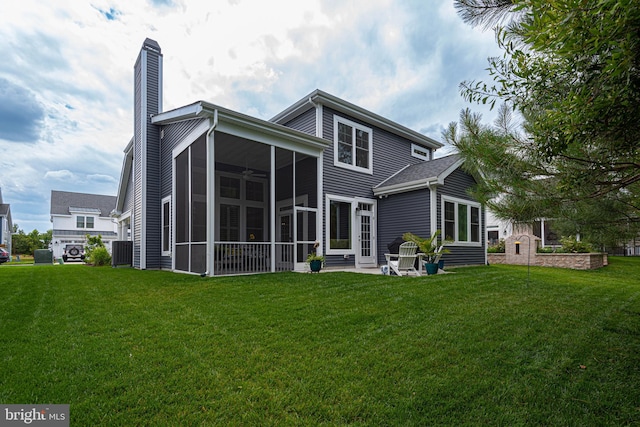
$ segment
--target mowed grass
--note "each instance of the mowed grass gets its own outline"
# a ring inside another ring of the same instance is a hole
[[[70,403],[72,425],[95,426],[280,425],[631,425],[640,423],[640,258],[612,258],[607,268],[589,272],[533,268],[527,284],[527,267],[501,266],[459,268],[452,274],[418,279],[345,273],[303,274],[291,273],[222,278],[203,278],[166,272],[72,266],[0,266],[0,404]]]

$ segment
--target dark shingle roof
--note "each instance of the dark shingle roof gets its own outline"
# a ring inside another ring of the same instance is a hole
[[[51,190],[51,215],[70,215],[70,208],[82,209],[90,211],[93,210],[100,211],[100,217],[108,217],[116,205],[116,196],[111,196],[91,194]]]
[[[373,188],[383,188],[421,181],[425,181],[433,178],[437,178],[458,162],[462,157],[458,154],[453,154],[448,156],[408,166]]]

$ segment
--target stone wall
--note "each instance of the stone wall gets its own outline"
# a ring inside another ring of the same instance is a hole
[[[507,264],[506,259],[506,254],[504,253],[487,253],[487,261],[489,265],[496,264]]]
[[[538,266],[567,268],[581,270],[596,269],[601,268],[608,263],[607,255],[602,253],[540,253],[535,256],[535,265]]]
[[[596,269],[608,265],[608,258],[606,253],[536,253],[539,239],[534,236],[524,235],[508,237],[505,243],[505,253],[487,253],[487,262],[490,264],[510,264],[565,268],[581,270]]]

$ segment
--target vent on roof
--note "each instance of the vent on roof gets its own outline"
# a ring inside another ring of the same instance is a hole
[[[100,214],[102,210],[98,209],[92,208],[72,207],[69,207],[69,212],[72,213],[85,213]]]

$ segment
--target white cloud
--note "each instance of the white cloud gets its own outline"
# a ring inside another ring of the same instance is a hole
[[[48,228],[49,193],[52,189],[115,195],[122,162],[122,152],[132,135],[133,66],[145,37],[156,39],[163,50],[165,111],[202,99],[266,119],[273,116],[317,87],[440,140],[440,132],[467,105],[458,93],[458,84],[465,79],[485,78],[486,58],[497,53],[492,32],[482,33],[465,25],[457,16],[450,0],[418,1],[371,0],[367,1],[300,0],[241,0],[210,2],[179,0],[95,0],[91,2],[22,0],[4,4],[0,16],[0,48],[6,60],[0,62],[0,87],[0,95],[11,89],[24,92],[21,108],[16,101],[3,104],[17,115],[10,128],[0,120],[0,153],[11,153],[11,159],[1,159],[0,187],[6,202],[11,203],[14,222],[43,230]],[[28,148],[24,143],[16,146],[16,139],[30,140]]]
[[[62,181],[66,180],[68,181],[72,180],[76,181],[76,176],[71,171],[67,170],[59,170],[57,171],[47,171],[44,176],[45,179],[50,179]]]

